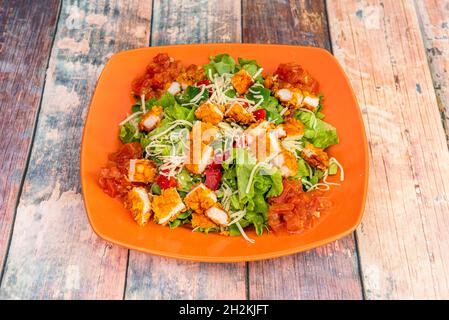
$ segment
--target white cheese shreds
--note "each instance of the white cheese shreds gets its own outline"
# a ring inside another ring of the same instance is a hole
[[[144,113],[140,111],[139,111],[137,112],[136,112],[130,115],[125,119],[121,122],[119,124],[120,126],[125,124],[126,123]]]
[[[310,113],[312,116],[313,121],[312,128],[315,129],[316,129],[317,119],[315,113],[310,110],[303,108],[299,108],[299,110]]]
[[[262,73],[264,69],[262,68],[260,68],[253,77],[253,79],[255,79]]]
[[[251,243],[255,243],[255,240],[248,237],[245,232],[243,228],[241,226],[239,222],[237,222],[235,223],[237,227],[241,233],[245,240],[246,240]]]
[[[206,90],[206,86],[204,85],[205,84],[201,85],[201,90],[190,102],[195,104],[200,100],[203,95],[205,90]]]
[[[340,181],[344,182],[344,171],[343,166],[339,163],[337,159],[333,157],[332,156],[329,160],[330,165],[331,164],[334,163],[339,167],[340,173]]]
[[[285,107],[281,110],[280,115],[282,116],[287,112],[289,108],[287,107]]]
[[[145,97],[145,94],[142,94],[141,97],[141,109],[143,113],[146,113]]]
[[[153,139],[155,139],[166,134],[171,131],[178,126],[183,125],[187,125],[191,127],[194,125],[190,122],[185,120],[176,120],[174,121],[173,121],[170,127],[163,131],[153,136],[150,137]]]
[[[233,218],[233,220],[228,224],[230,225],[234,224],[240,221],[246,214],[246,208],[244,209],[231,214],[231,218]]]

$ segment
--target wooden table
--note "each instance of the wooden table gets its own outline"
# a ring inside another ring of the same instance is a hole
[[[362,0],[270,1],[266,0],[162,1],[119,0],[73,1],[42,0],[38,1],[0,0],[0,254],[1,278],[0,297],[10,299],[22,298],[191,299],[219,298],[250,299],[356,299],[449,298],[449,77],[449,0]],[[283,43],[320,46],[333,52],[350,78],[362,110],[369,141],[370,165],[369,193],[363,222],[353,235],[315,250],[278,259],[250,263],[212,264],[180,261],[152,256],[111,245],[94,235],[84,212],[79,177],[79,153],[81,136],[89,102],[102,67],[112,54],[121,50],[152,45],[207,42],[238,42]]]

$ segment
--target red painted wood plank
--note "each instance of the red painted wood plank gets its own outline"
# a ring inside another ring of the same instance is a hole
[[[38,110],[44,84],[45,72],[52,43],[59,10],[59,0],[46,0],[41,2],[17,1],[5,1],[0,6],[0,108],[1,112],[0,121],[0,177],[0,267],[3,264],[7,250],[15,214],[16,205],[28,157],[30,144],[32,140],[35,124],[36,115]]]
[[[144,46],[148,43],[151,20],[151,2],[143,1],[98,0],[94,1],[63,1],[56,36],[49,63],[43,98],[29,165],[17,212],[13,235],[0,291],[0,298],[91,299],[95,298],[122,299],[124,290],[128,250],[108,244],[94,234],[87,220],[82,200],[79,176],[79,152],[83,126],[89,103],[99,75],[109,56],[121,50]]]
[[[131,251],[129,261],[127,285],[125,299],[244,299],[246,295],[245,279],[246,275],[246,263],[220,264],[190,262],[163,258]],[[194,1],[154,1],[154,9],[152,35],[152,45],[183,43],[228,42],[240,42],[241,31],[240,16],[240,3],[232,0]]]
[[[361,285],[357,262],[357,254],[354,236],[352,235],[321,248],[307,252],[272,260],[249,263],[249,294],[251,299],[362,299]],[[326,10],[324,1],[293,1],[243,0],[243,42],[281,43],[318,46],[330,50],[330,41],[328,31]]]

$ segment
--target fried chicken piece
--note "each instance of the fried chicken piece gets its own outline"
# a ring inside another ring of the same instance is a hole
[[[158,126],[163,117],[163,108],[160,106],[153,106],[152,108],[143,115],[139,124],[139,126],[140,130],[148,132],[152,130]]]
[[[150,217],[151,213],[151,204],[149,199],[149,195],[144,187],[133,187],[128,193],[125,198],[124,203],[125,208],[130,211],[134,219],[140,226],[144,226],[148,221]]]
[[[129,163],[128,172],[128,180],[132,182],[149,183],[153,182],[155,178],[156,174],[156,165],[153,161],[145,159],[131,159]]]
[[[233,86],[239,95],[245,95],[248,90],[254,83],[254,81],[252,77],[245,69],[242,69],[239,71],[232,77],[231,82]]]
[[[236,102],[229,106],[225,114],[226,117],[231,119],[241,124],[245,124],[246,125],[256,121],[254,115],[245,108],[244,108],[240,103]]]
[[[301,151],[301,155],[306,162],[312,166],[320,170],[325,171],[329,166],[329,158],[327,154],[323,149],[319,148],[318,148],[307,142],[305,145],[304,149]]]
[[[225,110],[224,106],[219,106],[213,103],[209,102],[203,102],[205,103],[201,104],[195,112],[195,116],[205,122],[215,125],[222,121],[224,115],[223,113]]]

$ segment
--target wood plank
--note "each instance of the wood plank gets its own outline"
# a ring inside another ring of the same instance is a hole
[[[449,153],[423,44],[420,33],[416,10],[412,1],[392,1],[365,0],[357,2],[347,1],[327,1],[332,42],[335,54],[350,77],[363,113],[368,136],[371,167],[368,196],[365,216],[357,232],[361,267],[366,297],[370,299],[433,298],[449,298],[449,198]]]
[[[183,1],[178,1],[158,0],[154,1],[153,28],[151,38],[151,45],[158,45],[194,43],[223,42],[241,42],[241,8],[240,1],[229,0],[217,1],[219,0],[208,1],[204,0],[196,1],[191,0]]]
[[[50,52],[59,10],[59,0],[48,0],[41,3],[21,1],[9,1],[0,5],[0,109],[2,114],[0,118],[0,150],[3,150],[0,154],[0,267],[2,267],[9,243],[18,196],[25,170],[34,129],[36,116],[42,94],[44,84],[45,72]],[[47,10],[41,10],[41,6],[45,6]]]
[[[272,260],[249,263],[249,293],[251,299],[362,299],[362,292],[357,263],[357,255],[354,236],[352,235],[320,248],[307,252]],[[274,1],[260,0],[254,1],[244,0],[243,5],[243,42],[264,42],[319,46],[330,50],[330,43],[324,1]]]
[[[224,264],[217,264],[189,262],[163,258],[130,251],[127,285],[125,299],[244,299],[246,295],[245,279],[246,275],[246,263]],[[152,37],[152,45],[183,43],[224,42],[239,42],[241,33],[240,22],[240,3],[232,0],[218,1],[196,1],[191,0],[187,1],[154,1],[154,15]]]
[[[446,134],[446,138],[449,144],[449,0],[431,0],[415,1],[415,5],[417,13],[425,48],[426,48],[427,56],[441,114],[443,119],[443,123]]]
[[[292,1],[284,0],[271,1],[265,0],[242,0],[243,16],[243,42],[254,43],[271,43],[292,44],[321,47],[330,50],[330,44],[324,0],[317,0],[313,1],[305,0],[296,0]]]
[[[106,243],[94,234],[87,220],[82,201],[79,177],[79,148],[85,116],[96,82],[104,64],[112,53],[129,48],[143,46],[148,43],[151,17],[151,2],[133,1],[65,1],[62,7],[54,45],[52,50],[30,163],[18,209],[10,250],[0,291],[1,298],[63,298],[67,299],[122,298],[126,274],[127,250]]]

